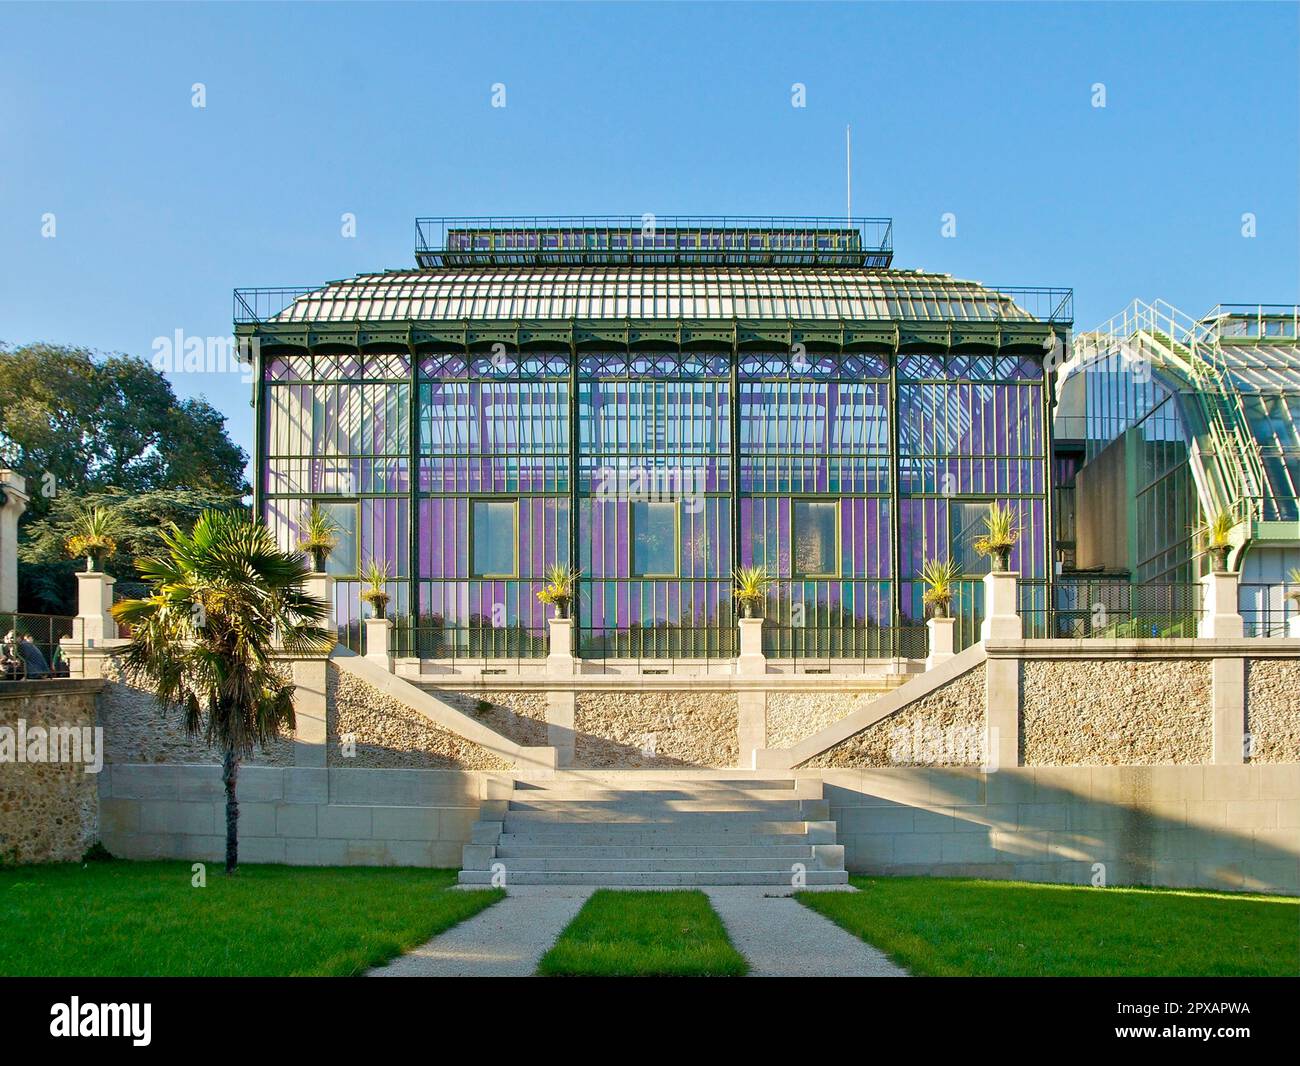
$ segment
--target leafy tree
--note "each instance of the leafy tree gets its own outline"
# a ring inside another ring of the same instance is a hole
[[[160,550],[159,531],[172,521],[186,528],[204,508],[232,509],[249,490],[242,474],[248,457],[226,434],[224,416],[201,399],[178,400],[166,378],[145,360],[125,355],[99,356],[85,349],[35,343],[10,350],[0,344],[0,463],[28,477],[32,499],[20,529],[20,603],[24,609],[66,614],[75,611],[75,562],[62,550],[74,512],[98,502],[111,506],[127,527],[108,571],[124,583],[136,577],[133,558]]]
[[[116,619],[131,626],[132,638],[122,660],[128,674],[135,682],[150,687],[162,709],[180,707],[188,734],[201,736],[221,752],[226,801],[226,873],[237,869],[237,772],[241,760],[294,726],[293,685],[278,671],[273,634],[278,633],[285,652],[297,656],[325,653],[332,643],[319,623],[326,617],[326,606],[304,591],[308,571],[303,555],[281,550],[264,524],[230,512],[204,512],[188,533],[174,527],[161,535],[166,551],[160,558],[139,560],[139,571],[153,591],[141,598],[121,601],[112,608]]]
[[[242,474],[248,457],[226,434],[223,415],[202,399],[179,400],[165,376],[143,359],[125,355],[98,356],[85,349],[37,343],[10,349],[0,346],[0,465],[10,466],[33,481],[32,515],[39,518],[50,508],[50,498],[39,491],[51,474],[56,494],[82,495],[115,487],[138,494],[168,488],[208,489],[240,496],[249,491]]]
[[[105,570],[119,580],[118,591],[125,594],[139,593],[136,559],[157,555],[166,550],[165,534],[172,525],[188,530],[205,510],[244,511],[241,497],[216,489],[162,489],[135,495],[118,488],[84,495],[60,494],[50,501],[47,512],[25,524],[19,550],[21,589],[26,606],[39,608],[44,613],[75,614],[76,590],[75,572],[84,568],[84,559],[67,557],[66,540],[76,529],[77,518],[88,507],[101,507],[113,513],[116,552],[106,561]]]

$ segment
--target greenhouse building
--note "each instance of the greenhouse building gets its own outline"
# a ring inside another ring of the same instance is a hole
[[[362,577],[372,561],[388,569],[396,653],[423,659],[544,656],[547,610],[535,596],[554,564],[579,570],[573,614],[581,660],[724,659],[735,654],[734,569],[761,565],[770,577],[763,650],[799,669],[925,657],[920,570],[927,559],[953,559],[965,575],[955,604],[961,644],[976,640],[986,561],[973,550],[991,501],[1014,507],[1022,530],[1012,558],[1027,628],[1048,614],[1054,561],[1050,356],[1069,349],[1072,309],[1069,289],[1006,289],[893,266],[890,220],[641,218],[420,219],[414,268],[367,274],[313,288],[240,290],[235,293],[236,332],[256,360],[256,506],[289,548],[313,502],[338,524],[340,544],[329,557],[342,640],[358,641]]]
[[[1094,619],[1142,619],[1139,636],[1190,635],[1200,587],[1196,579],[1209,569],[1203,534],[1212,516],[1224,513],[1232,523],[1230,568],[1240,572],[1239,607],[1249,635],[1277,635],[1285,630],[1289,577],[1300,565],[1300,310],[1294,305],[1219,305],[1197,320],[1164,303],[1135,303],[1099,329],[1076,336],[1071,358],[1057,375],[1054,417],[1060,569],[1056,593],[1057,635],[1093,635]]]

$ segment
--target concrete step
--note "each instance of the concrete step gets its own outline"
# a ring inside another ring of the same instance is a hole
[[[701,859],[697,857],[683,858],[627,859],[593,859],[584,857],[530,858],[510,858],[498,856],[481,868],[486,869],[499,862],[509,871],[566,871],[570,872],[651,871],[677,872],[694,870],[709,872],[730,870],[791,872],[796,863],[809,870],[843,869],[842,863],[820,863],[812,856],[787,859],[769,857]]]
[[[516,790],[587,786],[598,787],[628,788],[637,790],[658,789],[710,789],[751,788],[769,790],[794,790],[797,783],[795,777],[773,776],[756,777],[752,771],[738,770],[700,770],[666,768],[660,769],[617,770],[601,769],[564,769],[545,776],[526,774],[515,778]]]
[[[504,833],[496,840],[480,842],[506,847],[521,846],[634,846],[638,845],[679,846],[754,846],[835,843],[834,832],[814,833],[802,830],[790,830],[783,832],[716,831],[686,832],[674,829],[625,831],[619,832],[593,827],[570,833],[556,834],[531,833],[525,834]]]
[[[504,844],[495,846],[496,856],[504,860],[531,858],[547,858],[557,856],[572,857],[577,861],[585,859],[597,860],[647,858],[736,858],[740,859],[766,857],[792,861],[811,858],[814,846],[839,846],[835,845],[815,845],[801,843],[752,845],[736,844],[710,845],[628,845]]]
[[[528,870],[512,871],[507,868],[505,872],[506,885],[573,885],[655,887],[713,885],[765,885],[789,887],[795,874],[788,870],[631,871],[550,871]],[[807,886],[848,884],[848,872],[841,870],[808,870],[802,875]],[[458,883],[470,885],[491,885],[494,874],[491,870],[461,870]]]
[[[530,803],[648,801],[664,802],[683,801],[707,803],[756,802],[774,802],[821,798],[819,787],[814,795],[811,786],[819,783],[811,781],[809,785],[798,790],[787,788],[770,789],[762,788],[659,788],[580,786],[563,785],[552,788],[516,788],[510,800]]]
[[[510,800],[503,819],[509,824],[522,824],[550,822],[588,823],[668,822],[687,825],[702,821],[742,822],[749,820],[823,820],[829,817],[829,802],[822,799],[764,803],[748,801],[729,804],[718,804],[709,802],[675,801],[669,804],[650,802],[570,802],[551,804],[538,804],[525,800]]]

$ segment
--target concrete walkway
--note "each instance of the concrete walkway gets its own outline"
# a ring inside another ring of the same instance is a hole
[[[882,953],[792,898],[704,888],[725,926],[735,948],[750,961],[750,976],[767,977],[807,976],[900,977],[908,974]]]
[[[370,970],[368,976],[492,977],[533,976],[539,961],[596,889],[579,886],[518,886],[510,888],[506,898],[387,965]],[[750,976],[907,976],[906,972],[890,961],[884,954],[793,899],[761,887],[712,887],[703,889],[726,928],[735,948],[751,962]]]
[[[370,970],[368,976],[418,976],[441,977],[480,976],[532,976],[542,955],[548,950],[594,890],[589,887],[555,888],[545,894],[518,894],[512,891],[507,897],[387,965]]]

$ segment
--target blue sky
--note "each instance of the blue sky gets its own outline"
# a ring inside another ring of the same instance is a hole
[[[1140,295],[1198,313],[1221,301],[1295,302],[1300,292],[1297,131],[1300,127],[1297,6],[1290,4],[891,5],[165,5],[0,6],[0,339],[12,345],[37,339],[150,356],[156,336],[229,334],[232,287],[313,284],[379,268],[412,266],[413,220],[419,214],[841,214],[844,209],[844,124],[854,125],[854,212],[895,218],[895,263],[1003,285],[1073,286],[1078,326],[1094,326]],[[175,374],[178,394],[203,394],[229,416],[232,436],[251,451],[249,388],[233,375]],[[791,107],[792,83],[806,84],[806,108]],[[357,216],[356,238],[340,236],[343,213]],[[491,107],[492,84],[506,85],[506,108]],[[941,237],[942,215],[956,214],[957,236]],[[191,106],[193,83],[206,85],[206,108]],[[1256,237],[1242,237],[1243,214],[1256,216]],[[1105,84],[1106,107],[1093,107],[1094,83]],[[45,214],[55,215],[56,237],[41,236]]]

